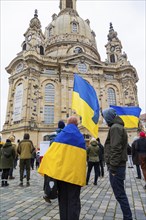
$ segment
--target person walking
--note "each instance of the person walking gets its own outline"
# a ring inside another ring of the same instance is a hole
[[[11,136],[10,135],[8,139],[12,142],[11,143],[15,150],[15,156],[14,163],[12,168],[10,168],[9,173],[9,179],[11,180],[16,178],[13,176],[13,171],[18,157],[17,150],[17,146],[15,142],[15,137],[16,136],[12,135]]]
[[[16,156],[15,150],[11,143],[12,142],[8,139],[7,139],[5,144],[1,147],[0,154],[0,169],[2,169],[1,181],[1,185],[2,187],[6,187],[9,186],[8,180],[8,176],[9,174],[10,168],[13,168],[15,156]]]
[[[24,134],[24,139],[19,143],[17,151],[20,156],[20,182],[19,186],[23,186],[23,180],[24,170],[26,167],[26,176],[27,182],[26,186],[30,186],[30,181],[29,183],[30,177],[30,169],[31,157],[32,153],[35,149],[33,143],[30,139],[30,135],[27,133]]]
[[[133,164],[132,155],[132,148],[128,142],[127,152],[128,156],[128,161],[129,165],[128,168],[133,168]]]
[[[1,163],[2,149],[2,148],[4,144],[1,140],[1,136],[0,139],[0,177],[1,179],[2,170],[1,166],[2,167]]]
[[[124,184],[126,170],[127,154],[128,138],[127,133],[124,127],[124,123],[122,119],[118,116],[117,117],[116,112],[113,108],[110,108],[103,110],[102,115],[106,122],[109,128],[108,134],[105,143],[104,147],[105,161],[107,165],[109,171],[109,175],[110,183],[114,193],[116,199],[119,203],[123,214],[123,220],[132,220],[132,214],[127,196],[125,191]]]
[[[132,156],[133,164],[136,165],[137,177],[135,178],[140,179],[141,179],[141,174],[140,163],[139,159],[138,152],[136,149],[138,137],[136,137],[133,142],[132,145]]]
[[[36,171],[39,167],[40,163],[40,149],[38,148],[36,152]]]
[[[99,147],[96,139],[94,138],[93,137],[90,141],[90,144],[88,148],[87,146],[87,151],[88,163],[88,167],[86,181],[86,185],[88,185],[90,177],[91,172],[93,167],[94,167],[94,183],[92,184],[97,185],[98,178],[99,174]]]
[[[100,141],[100,138],[95,139],[97,140],[99,148],[99,175],[100,177],[104,177],[104,148]]]
[[[78,119],[74,116],[70,116],[67,121],[67,126],[59,133],[50,147],[44,156],[41,162],[38,172],[41,174],[45,174],[57,180],[58,190],[58,198],[59,206],[60,220],[79,220],[80,212],[81,208],[80,199],[81,186],[84,186],[86,183],[86,156],[87,158],[85,142],[83,135],[80,132],[78,128]]]
[[[144,178],[145,182],[144,188],[146,191],[146,139],[145,132],[140,132],[139,136],[141,137],[137,140],[137,144],[136,149],[138,151],[138,155],[140,163]]]
[[[31,158],[31,169],[34,170],[34,165],[36,157],[36,151],[35,149],[32,153]]]

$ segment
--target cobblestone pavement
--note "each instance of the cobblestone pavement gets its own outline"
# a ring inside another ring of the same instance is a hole
[[[31,176],[30,187],[19,187],[19,166],[14,172],[15,180],[9,180],[9,187],[0,187],[0,220],[39,220],[59,220],[59,216],[58,203],[57,199],[53,200],[51,204],[45,202],[43,198],[43,177],[38,174],[36,170],[31,170]],[[108,174],[106,170],[104,178],[99,178],[97,187],[93,185],[93,172],[88,186],[82,187],[81,198],[81,203],[82,207],[81,209],[80,220],[123,220],[121,210],[115,199],[110,186],[108,178]],[[136,170],[133,168],[127,168],[126,180],[125,184],[126,186],[126,190],[129,200],[133,215],[133,220],[146,220],[146,192],[143,188],[144,180],[140,180],[136,179]]]

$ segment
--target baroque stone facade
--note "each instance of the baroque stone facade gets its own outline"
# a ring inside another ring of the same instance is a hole
[[[34,141],[35,147],[39,145],[40,141],[44,140],[44,137],[57,128],[57,122],[61,119],[66,122],[67,117],[76,113],[71,108],[72,94],[74,73],[78,73],[93,86],[96,91],[98,97],[101,110],[108,107],[110,104],[122,106],[138,106],[137,92],[137,88],[136,84],[138,80],[138,76],[136,70],[127,59],[127,55],[122,50],[122,45],[111,23],[110,25],[107,44],[105,45],[107,56],[106,61],[102,61],[96,45],[95,34],[91,28],[89,19],[83,20],[79,15],[76,9],[76,0],[60,0],[60,14],[52,14],[52,22],[46,27],[44,35],[41,29],[41,23],[36,9],[34,16],[30,21],[29,27],[24,34],[24,41],[22,44],[22,50],[11,62],[6,69],[10,75],[9,82],[9,92],[6,118],[2,132],[4,140],[11,132],[15,135],[17,139],[22,139],[25,132],[29,132],[32,140]],[[99,136],[103,142],[107,128],[103,121],[102,117],[99,118]],[[79,127],[82,133],[87,137],[89,133],[80,123]],[[129,130],[129,135],[134,135],[133,130]]]

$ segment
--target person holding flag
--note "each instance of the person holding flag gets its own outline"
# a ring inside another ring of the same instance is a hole
[[[109,171],[109,175],[110,183],[114,193],[115,197],[119,203],[120,204],[123,215],[123,220],[132,220],[132,214],[127,196],[125,191],[124,184],[126,169],[127,156],[128,136],[125,128],[124,127],[124,123],[122,119],[116,114],[116,110],[112,108],[109,108],[102,111],[102,115],[106,122],[109,128],[107,138],[105,142],[104,149],[105,161],[107,165]]]

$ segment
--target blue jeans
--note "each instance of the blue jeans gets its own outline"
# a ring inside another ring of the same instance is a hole
[[[132,220],[132,215],[129,203],[125,190],[124,185],[125,175],[126,167],[118,167],[118,168],[115,175],[111,174],[111,172],[109,172],[110,183],[114,193],[116,199],[119,203],[123,214],[123,220]]]

